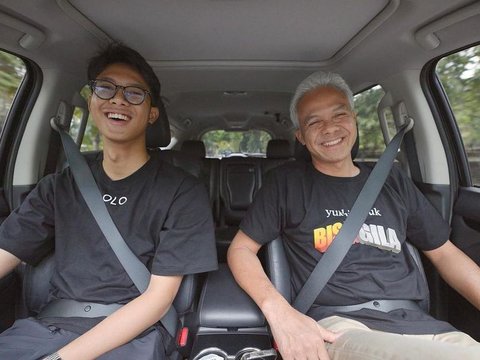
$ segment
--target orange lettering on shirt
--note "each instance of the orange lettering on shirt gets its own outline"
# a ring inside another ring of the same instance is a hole
[[[327,225],[326,227],[314,229],[313,234],[314,232],[314,248],[323,253],[326,251],[332,242],[342,226],[342,223],[338,222],[331,225]]]

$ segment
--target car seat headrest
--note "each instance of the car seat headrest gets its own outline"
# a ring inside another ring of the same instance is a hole
[[[204,158],[206,155],[206,150],[203,141],[199,140],[185,140],[182,144],[181,148],[181,152],[186,153],[194,157],[199,158]]]
[[[171,136],[169,122],[168,117],[163,103],[160,99],[158,102],[159,116],[157,120],[152,124],[147,127],[146,136],[146,144],[147,148],[151,149],[155,149],[161,147],[165,147],[170,144]]]
[[[289,141],[284,139],[273,139],[268,142],[267,146],[266,155],[267,158],[276,159],[284,159],[291,158],[293,155],[292,147]]]

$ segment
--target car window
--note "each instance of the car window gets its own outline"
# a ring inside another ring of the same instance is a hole
[[[18,89],[26,73],[26,67],[23,60],[9,53],[0,50],[0,134],[2,131],[10,109]]]
[[[357,120],[359,135],[359,150],[356,159],[363,161],[376,161],[378,159],[385,149],[385,144],[381,129],[377,111],[378,105],[385,93],[381,86],[377,85],[359,93],[354,96],[354,103],[355,111],[357,114]]]
[[[213,130],[205,133],[201,139],[204,143],[206,148],[206,156],[218,158],[234,156],[256,156],[263,157],[265,156],[268,142],[271,138],[271,135],[265,131],[260,130],[238,131]]]
[[[83,134],[78,134],[84,114],[83,113],[84,110],[80,108],[75,108],[70,129],[70,133],[74,139],[82,138],[80,150],[83,152],[98,151],[103,149],[103,142],[99,132],[90,115],[88,116],[84,132]],[[81,96],[87,101],[91,93],[91,91],[88,85],[85,85],[80,92]]]
[[[463,141],[470,168],[473,185],[480,186],[480,117],[479,113],[480,103],[480,46],[475,46],[456,53],[448,55],[439,61],[436,68],[436,73],[446,93],[460,133]]]
[[[98,130],[98,129],[89,116],[86,126],[85,132],[82,140],[81,147],[81,152],[94,151],[98,151],[103,149],[103,144],[102,139]]]

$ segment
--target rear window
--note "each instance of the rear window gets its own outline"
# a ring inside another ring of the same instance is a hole
[[[357,123],[359,135],[359,150],[356,159],[363,161],[377,161],[385,149],[386,146],[381,129],[377,111],[378,105],[385,93],[381,86],[377,85],[366,90],[356,94],[354,97],[354,108],[357,115]]]
[[[2,133],[5,122],[12,104],[23,79],[26,73],[26,67],[24,62],[19,58],[9,53],[0,50],[0,133]]]
[[[480,115],[479,111],[480,107],[480,46],[475,46],[465,50],[446,56],[438,62],[436,69],[436,73],[446,93],[460,133],[462,138],[470,169],[472,184],[476,186],[480,186]]]
[[[268,142],[271,138],[270,134],[265,131],[260,130],[238,131],[213,130],[205,133],[201,139],[205,145],[207,157],[218,158],[236,156],[252,156],[265,157]]]

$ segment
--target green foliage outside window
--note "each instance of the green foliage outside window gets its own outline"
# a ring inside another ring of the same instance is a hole
[[[377,160],[383,152],[385,148],[385,145],[379,122],[377,111],[378,104],[385,93],[380,86],[375,86],[354,96],[354,110],[357,114],[357,120],[359,136],[359,151],[356,159],[364,161],[365,160]]]
[[[207,157],[215,157],[219,158],[237,154],[244,154],[252,156],[264,156],[266,153],[266,148],[271,136],[266,132],[261,130],[235,131],[214,130],[206,133],[202,136],[202,140],[205,144]]]
[[[479,111],[480,107],[480,46],[476,46],[450,55],[440,60],[437,65],[436,72],[440,80],[447,95],[459,129],[465,147],[469,162],[472,176],[472,181],[474,185],[480,185],[480,115]]]
[[[81,145],[81,152],[92,151],[98,151],[103,149],[103,142],[98,129],[94,123],[90,115],[89,115]],[[91,94],[91,91],[88,85],[85,85],[80,92],[81,96],[87,101]],[[79,119],[81,119],[81,114],[74,114],[74,118],[72,124],[73,127],[77,127],[80,125],[75,125],[76,122],[79,123]],[[76,129],[74,128],[73,131]]]
[[[16,93],[26,72],[26,68],[24,63],[20,58],[5,52],[0,51],[0,132],[3,127],[6,118]]]

